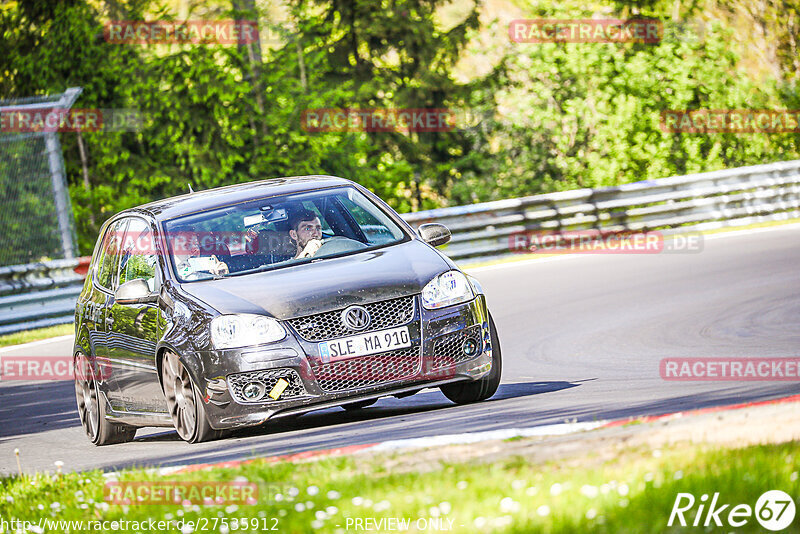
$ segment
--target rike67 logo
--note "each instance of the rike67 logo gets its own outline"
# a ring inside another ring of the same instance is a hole
[[[698,501],[692,493],[678,493],[672,508],[667,526],[679,525],[684,526],[702,527],[717,526],[744,527],[754,518],[765,529],[772,531],[781,531],[790,526],[795,518],[796,510],[794,499],[784,492],[779,490],[771,490],[762,494],[755,503],[755,507],[745,504],[732,505],[720,501],[720,493],[714,493],[709,502],[709,494],[703,494]]]

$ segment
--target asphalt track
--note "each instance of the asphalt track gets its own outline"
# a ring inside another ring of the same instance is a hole
[[[574,255],[509,264],[473,271],[484,287],[499,331],[504,357],[504,379],[497,394],[485,403],[455,407],[437,390],[427,390],[406,399],[383,398],[374,406],[353,414],[337,407],[241,432],[223,440],[193,446],[180,441],[175,432],[158,429],[141,429],[132,443],[96,448],[89,443],[78,423],[72,382],[26,382],[0,381],[0,475],[17,472],[13,450],[19,447],[24,471],[53,471],[53,461],[63,460],[65,470],[108,469],[134,465],[161,466],[225,461],[432,435],[539,426],[572,420],[587,421],[649,415],[777,398],[800,393],[800,382],[671,382],[660,378],[659,360],[669,357],[784,357],[800,355],[800,227],[794,225],[705,238],[702,253]],[[64,339],[0,351],[0,355],[53,355],[70,353],[72,340]]]

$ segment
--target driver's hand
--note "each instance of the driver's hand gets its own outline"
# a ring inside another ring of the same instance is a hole
[[[307,244],[303,250],[297,258],[305,258],[314,256],[314,255],[322,245],[322,240],[316,239],[311,239]]]
[[[223,262],[219,260],[216,256],[212,255],[211,259],[214,264],[214,269],[212,270],[212,274],[217,275],[225,275],[229,274],[229,269],[227,265]]]

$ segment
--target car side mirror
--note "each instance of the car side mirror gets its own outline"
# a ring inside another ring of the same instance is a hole
[[[451,232],[446,226],[436,223],[428,223],[420,225],[417,231],[422,240],[434,247],[437,247],[445,244],[449,242],[451,238]]]
[[[151,292],[148,283],[143,279],[134,279],[120,285],[115,292],[115,301],[121,304],[136,304],[156,302],[159,296],[159,292]]]

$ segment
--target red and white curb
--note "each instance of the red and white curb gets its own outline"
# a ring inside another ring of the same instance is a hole
[[[308,451],[286,455],[223,462],[175,466],[152,469],[150,473],[162,476],[199,471],[214,468],[232,468],[255,462],[292,462],[369,452],[383,452],[477,443],[487,441],[504,440],[515,438],[560,436],[602,428],[618,427],[635,422],[642,423],[680,418],[684,416],[690,416],[762,406],[794,402],[800,402],[800,394],[778,399],[699,409],[653,416],[644,416],[610,421],[604,420],[589,422],[572,422],[524,428],[501,429],[482,432],[465,433],[385,441],[376,443],[348,446],[324,450]],[[117,473],[109,473],[105,476],[115,477]]]

